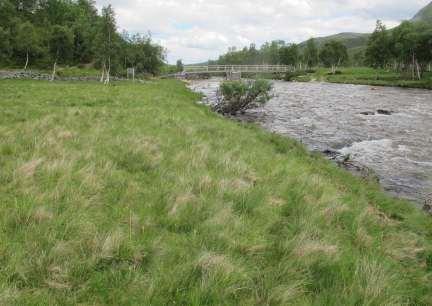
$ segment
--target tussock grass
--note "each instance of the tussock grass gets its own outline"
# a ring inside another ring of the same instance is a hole
[[[354,177],[318,156],[309,153],[295,141],[270,134],[254,126],[229,121],[196,104],[198,97],[177,81],[161,81],[144,84],[117,83],[108,87],[95,83],[56,83],[25,81],[0,81],[0,304],[31,305],[57,304],[112,305],[373,305],[432,305],[432,220],[406,202],[391,199],[382,193],[377,186]]]

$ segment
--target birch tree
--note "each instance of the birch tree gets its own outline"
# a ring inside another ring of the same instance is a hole
[[[67,28],[59,25],[53,27],[50,39],[50,50],[51,56],[53,60],[53,69],[51,79],[52,82],[55,78],[56,72],[58,62],[66,60],[70,54],[71,50],[73,46],[74,38],[73,33]]]
[[[315,40],[316,39],[310,38],[306,43],[305,49],[304,52],[304,59],[308,67],[311,68],[315,67],[318,63],[319,59],[319,55],[317,46]]]
[[[114,11],[110,4],[102,9],[102,15],[100,19],[99,27],[99,31],[96,38],[96,55],[98,58],[102,69],[100,81],[106,84],[109,84],[113,57],[115,54],[115,50],[117,37],[115,15]]]
[[[296,67],[299,62],[300,55],[298,45],[296,44],[292,44],[281,47],[279,53],[280,63],[284,65],[288,65],[293,67],[296,68]]]
[[[30,55],[36,51],[40,42],[38,35],[34,26],[29,22],[25,22],[18,27],[17,35],[16,40],[16,46],[19,51],[25,54],[25,59],[24,70],[28,69]]]
[[[320,59],[325,66],[330,67],[333,74],[335,74],[337,67],[341,65],[346,62],[348,58],[348,54],[346,46],[340,42],[332,40],[332,41],[326,42],[320,51]]]

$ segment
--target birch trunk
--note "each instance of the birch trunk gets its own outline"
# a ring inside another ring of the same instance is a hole
[[[102,66],[102,71],[100,81],[101,83],[104,82],[105,74],[105,61]]]
[[[55,60],[53,68],[53,72],[51,77],[51,81],[54,81],[56,72],[56,68],[59,55],[59,50],[57,49]]]
[[[415,56],[413,51],[412,56],[412,66],[411,64],[412,68],[411,70],[412,74],[412,80],[416,79],[415,78]]]
[[[111,60],[109,55],[108,60],[108,66],[105,82],[105,84],[109,84],[110,82],[110,76]]]
[[[111,60],[111,55],[110,57],[111,49],[111,33],[109,30],[108,35],[108,41],[109,49],[108,64],[108,68],[106,72],[106,78],[104,84],[109,84],[110,80],[110,76]]]
[[[24,70],[27,70],[28,65],[29,61],[29,52],[27,49],[26,56],[26,62],[24,68]]]
[[[56,72],[57,60],[58,59],[56,59],[53,66],[53,73],[52,71],[51,81],[54,81]]]
[[[420,66],[417,60],[415,61],[417,74],[418,80],[421,80],[421,73]]]

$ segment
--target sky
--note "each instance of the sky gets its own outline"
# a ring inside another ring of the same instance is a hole
[[[177,59],[182,59],[185,64],[204,62],[210,59],[217,59],[219,55],[225,53],[231,45],[240,48],[255,43],[258,47],[266,41],[283,40],[287,42],[298,43],[312,37],[325,36],[342,32],[357,32],[364,33],[373,31],[377,19],[381,19],[389,28],[399,24],[401,20],[410,19],[432,0],[96,0],[98,8],[111,3],[116,13],[119,31],[126,30],[132,33],[150,33],[155,41],[163,45],[167,50],[167,59],[169,63],[175,63]]]

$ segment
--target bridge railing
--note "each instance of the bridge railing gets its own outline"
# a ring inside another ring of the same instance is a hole
[[[206,66],[203,65],[199,66],[184,66],[184,73],[206,73],[229,72],[254,72],[252,73],[261,72],[288,72],[293,70],[292,66],[282,65],[208,65]]]

